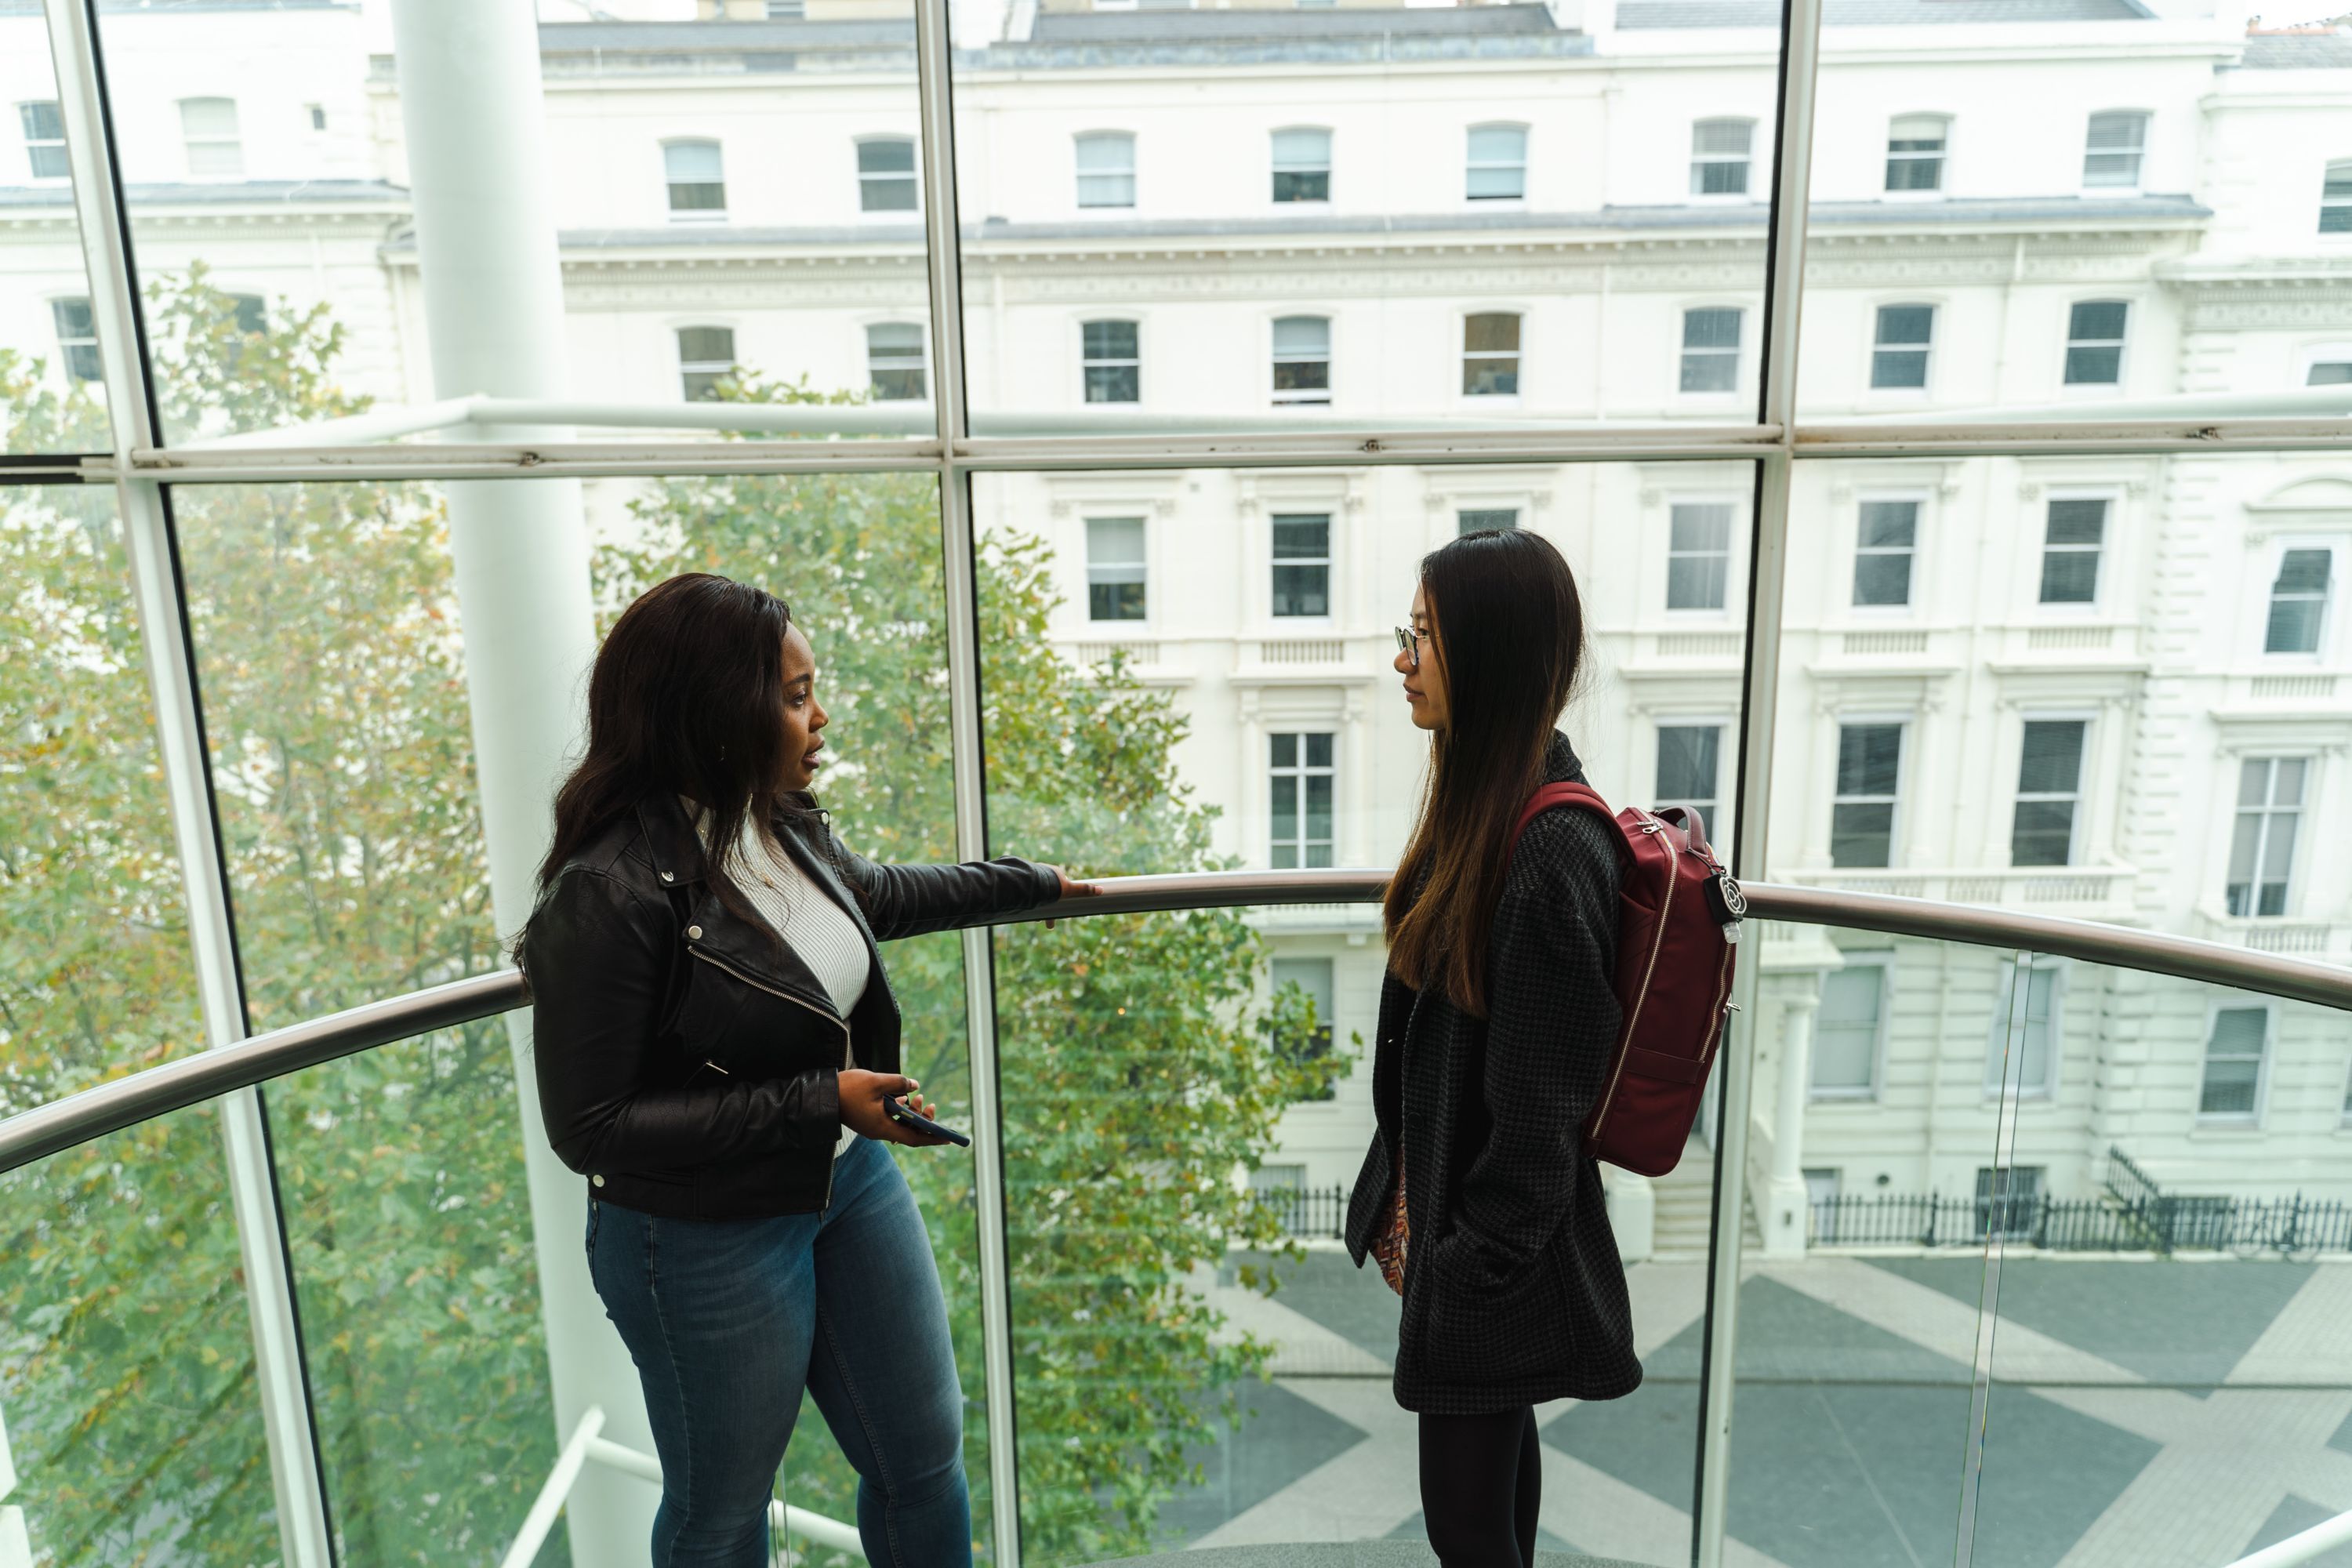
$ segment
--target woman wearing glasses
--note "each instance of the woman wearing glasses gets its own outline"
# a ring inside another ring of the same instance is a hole
[[[1580,760],[1556,725],[1574,689],[1585,644],[1579,593],[1568,565],[1550,543],[1530,531],[1490,531],[1467,534],[1425,558],[1395,663],[1415,725],[1430,733],[1430,763],[1419,816],[1384,900],[1390,961],[1379,1010],[1373,1085],[1377,1128],[1351,1199],[1346,1237],[1358,1264],[1370,1253],[1403,1300],[1393,1387],[1399,1405],[1420,1415],[1420,1477],[1428,1536],[1444,1568],[1528,1568],[1533,1562],[1541,1482],[1533,1405],[1549,1400],[1618,1398],[1639,1385],[1624,1276],[1604,1211],[1598,1163],[1582,1151],[1580,1128],[1602,1086],[1621,1022],[1612,989],[1620,867],[1610,825],[1587,811],[1548,811],[1510,845],[1522,807],[1542,784],[1583,781]]]
[[[866,1558],[879,1568],[970,1564],[971,1524],[961,1453],[962,1394],[929,1243],[906,1180],[880,1144],[941,1142],[901,1120],[896,1104],[931,1114],[900,1068],[900,1018],[875,942],[970,924],[1098,889],[1013,858],[950,866],[877,865],[845,848],[808,792],[825,758],[814,652],[782,602],[755,587],[696,573],[656,584],[623,613],[600,650],[590,679],[588,751],[558,794],[540,902],[519,945],[532,993],[538,1092],[554,1151],[586,1179],[588,1261],[597,1292],[638,1368],[664,1482],[650,1557],[661,1568],[757,1568],[770,1561],[766,1529],[772,1482],[807,1390],[860,1479],[856,1519]]]

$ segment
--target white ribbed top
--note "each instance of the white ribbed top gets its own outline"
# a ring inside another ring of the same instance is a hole
[[[868,956],[861,932],[850,915],[811,879],[770,834],[747,821],[725,868],[756,911],[810,971],[838,1014],[845,1019],[861,1000],[869,974]],[[696,810],[697,830],[709,852],[708,814]],[[845,1038],[843,1068],[856,1065]],[[836,1151],[856,1135],[845,1126]]]

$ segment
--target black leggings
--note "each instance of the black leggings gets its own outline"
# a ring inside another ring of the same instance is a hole
[[[1541,1482],[1538,1436],[1531,1406],[1501,1413],[1469,1416],[1420,1415],[1420,1480],[1427,1537],[1444,1568],[1533,1568]]]

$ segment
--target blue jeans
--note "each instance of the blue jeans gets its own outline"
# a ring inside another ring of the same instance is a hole
[[[837,1158],[832,1205],[825,1213],[721,1221],[663,1218],[591,1200],[586,1240],[593,1282],[639,1370],[665,1488],[651,1537],[655,1568],[765,1568],[768,1502],[806,1388],[859,1478],[856,1527],[875,1568],[960,1568],[971,1563],[970,1510],[961,1455],[961,1397],[944,1303],[925,1228],[902,1173],[880,1145],[858,1138]]]

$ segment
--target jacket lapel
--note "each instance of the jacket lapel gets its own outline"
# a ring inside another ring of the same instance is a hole
[[[789,947],[762,931],[750,929],[720,901],[710,879],[709,858],[682,802],[665,792],[643,796],[635,808],[656,875],[666,888],[684,890],[688,900],[688,942],[756,984],[782,993],[830,1015],[839,1016],[812,972]],[[869,955],[869,988],[873,983],[873,946],[870,933],[866,936]],[[795,861],[807,868],[803,855],[795,854]]]

